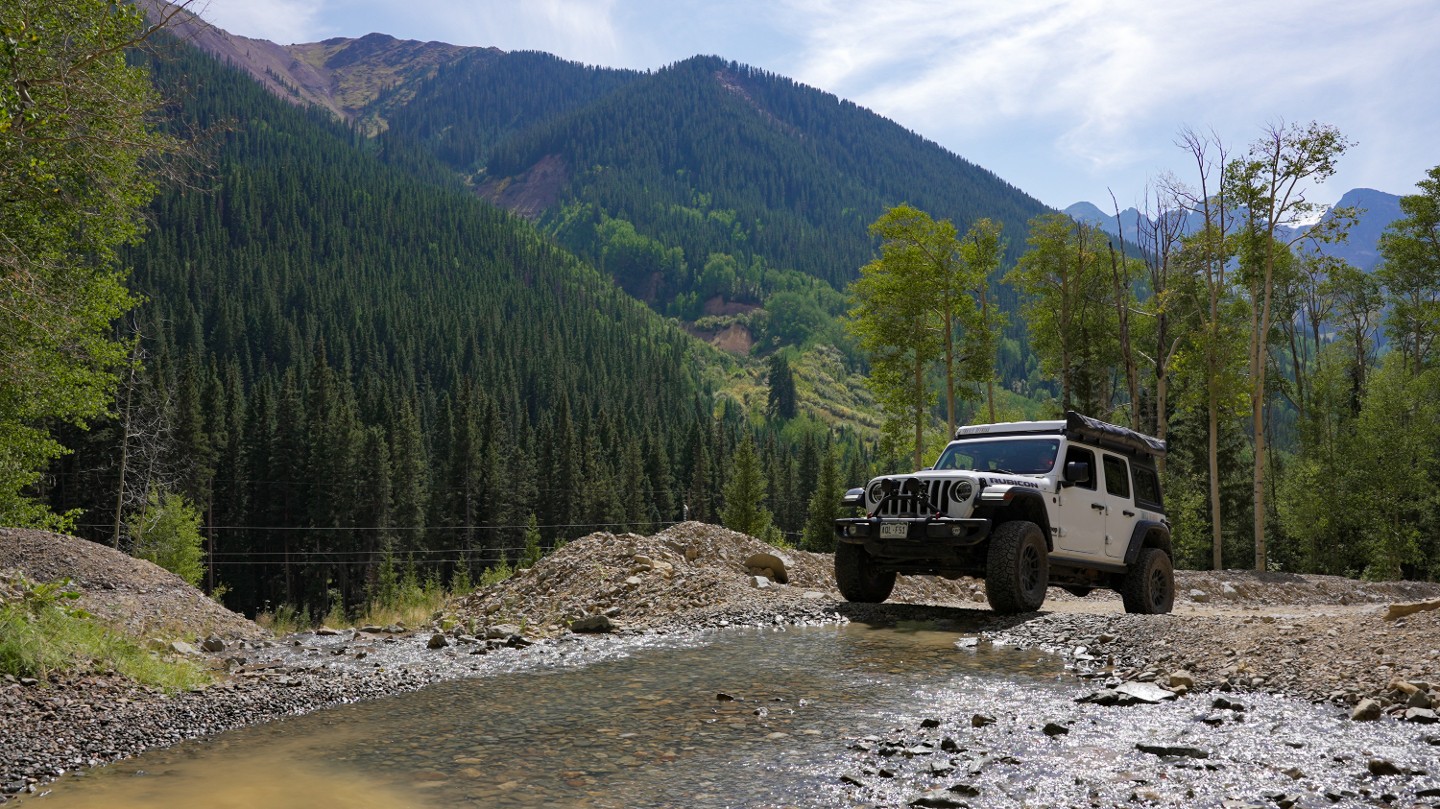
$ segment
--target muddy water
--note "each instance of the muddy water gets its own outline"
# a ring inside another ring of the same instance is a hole
[[[640,642],[602,660],[567,663],[540,654],[530,669],[440,684],[406,696],[341,707],[159,751],[51,785],[52,794],[24,802],[36,807],[442,807],[820,806],[905,805],[918,798],[982,805],[1113,805],[1139,800],[1171,805],[1277,804],[1280,793],[1298,805],[1412,805],[1434,781],[1436,752],[1419,729],[1392,724],[1356,726],[1321,708],[1261,696],[1216,718],[1205,697],[1174,705],[1100,709],[1073,703],[1088,688],[1061,674],[1057,662],[1038,653],[999,648],[957,649],[964,626],[928,624],[876,629],[856,624],[843,627],[726,631],[702,636],[702,643]],[[1135,750],[1137,743],[1203,748],[1209,758],[1161,757]],[[1366,762],[1378,756],[1412,774],[1371,776]],[[1041,730],[1051,720],[1068,730],[1052,737]]]

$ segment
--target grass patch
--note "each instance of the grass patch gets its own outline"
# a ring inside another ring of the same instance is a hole
[[[0,605],[0,673],[45,680],[53,673],[78,674],[114,672],[139,684],[172,692],[212,682],[209,672],[191,661],[166,659],[142,647],[137,641],[69,604],[78,595],[62,584],[36,584],[18,576],[5,582],[10,593]]]
[[[296,607],[289,605],[282,605],[272,611],[267,610],[259,612],[256,617],[254,622],[278,636],[291,634],[312,628],[312,622],[307,615]]]

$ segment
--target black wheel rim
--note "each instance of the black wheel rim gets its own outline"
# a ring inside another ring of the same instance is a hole
[[[1034,546],[1027,544],[1023,549],[1020,562],[1020,582],[1022,591],[1028,593],[1034,592],[1041,582],[1041,557]]]
[[[1168,597],[1168,583],[1164,574],[1163,570],[1157,568],[1151,571],[1150,582],[1151,605],[1157,610],[1164,607]]]

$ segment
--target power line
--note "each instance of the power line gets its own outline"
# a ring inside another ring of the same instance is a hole
[[[265,532],[306,532],[310,531],[343,532],[424,531],[475,531],[520,530],[531,528],[528,524],[508,524],[504,525],[424,526],[389,526],[385,527],[371,526],[201,526],[202,530],[248,531]],[[539,524],[534,527],[540,529],[583,528],[610,528],[670,526],[677,524],[673,521],[643,522],[584,523],[556,524]],[[76,527],[93,528],[114,528],[109,524],[87,524],[79,523]]]

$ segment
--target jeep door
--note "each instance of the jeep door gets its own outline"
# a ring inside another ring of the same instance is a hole
[[[1104,453],[1102,463],[1103,489],[1098,492],[1098,501],[1104,504],[1106,531],[1104,550],[1106,556],[1113,559],[1124,559],[1137,514],[1132,497],[1133,490],[1128,461],[1123,457]]]
[[[1089,481],[1064,487],[1060,490],[1061,507],[1052,510],[1052,523],[1056,528],[1056,547],[1068,555],[1102,556],[1106,526],[1103,490],[1099,488],[1100,472],[1094,450],[1072,444],[1067,447],[1064,460],[1066,466],[1071,463],[1084,463],[1091,471]]]

